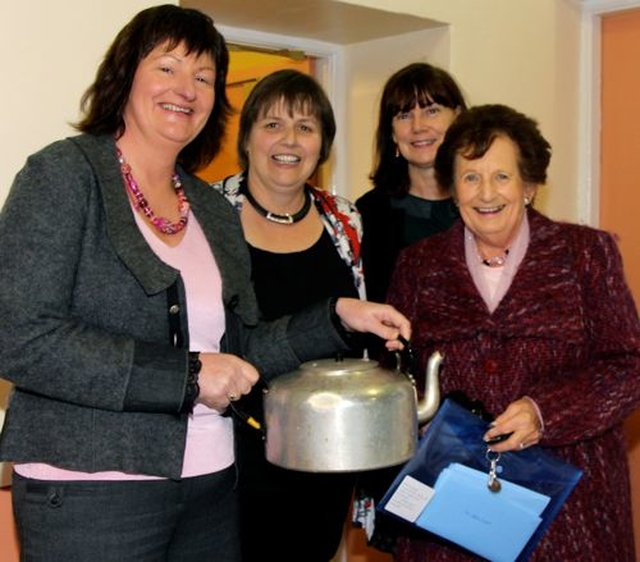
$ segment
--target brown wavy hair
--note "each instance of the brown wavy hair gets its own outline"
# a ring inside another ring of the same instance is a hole
[[[325,92],[319,82],[313,77],[294,69],[284,69],[273,72],[261,79],[251,91],[245,102],[241,113],[237,143],[237,152],[239,164],[243,170],[247,170],[249,166],[249,160],[246,148],[253,125],[275,105],[281,102],[291,115],[296,109],[308,113],[318,119],[320,126],[322,141],[318,165],[324,163],[329,157],[336,131],[336,125],[332,106]]]
[[[409,111],[417,105],[422,108],[435,103],[451,109],[467,110],[467,105],[461,89],[451,75],[441,68],[422,62],[417,62],[408,65],[395,72],[387,81],[383,89],[379,107],[378,124],[375,139],[375,160],[373,170],[369,177],[375,189],[379,189],[390,195],[400,196],[406,194],[410,187],[410,181],[407,161],[401,157],[396,157],[396,146],[393,140],[392,123],[395,116],[399,113]]]
[[[135,73],[141,60],[159,45],[166,43],[169,51],[183,42],[188,53],[197,55],[208,54],[214,63],[216,72],[214,85],[215,99],[214,107],[203,129],[193,141],[183,148],[178,157],[178,161],[186,171],[192,173],[205,166],[217,155],[224,139],[227,121],[232,111],[226,92],[226,82],[229,63],[229,55],[225,40],[215,27],[212,18],[197,10],[167,4],[149,8],[141,11],[120,31],[106,53],[99,67],[94,81],[81,98],[80,106],[84,117],[73,125],[77,131],[91,134],[121,136],[125,128],[123,114],[129,98]]]

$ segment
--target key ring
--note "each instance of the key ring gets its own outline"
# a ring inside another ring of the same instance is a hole
[[[501,491],[501,484],[497,477],[498,469],[498,462],[501,458],[501,454],[488,448],[485,455],[490,464],[489,477],[487,484],[488,489],[493,493],[497,493]]]

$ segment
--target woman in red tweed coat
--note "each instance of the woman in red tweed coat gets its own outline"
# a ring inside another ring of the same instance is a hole
[[[423,368],[434,349],[445,354],[441,379],[442,392],[461,391],[497,415],[495,425],[484,438],[513,431],[511,438],[491,448],[497,451],[517,450],[536,443],[581,468],[585,473],[532,555],[531,561],[635,561],[626,444],[621,424],[640,404],[640,321],[625,279],[620,254],[610,234],[584,226],[552,221],[529,207],[538,186],[545,183],[551,149],[533,120],[503,105],[478,106],[460,116],[448,131],[436,159],[436,171],[440,184],[450,187],[464,220],[447,231],[410,247],[401,254],[387,300],[410,318],[413,328],[413,340]],[[473,560],[469,553],[438,542],[425,532],[420,538],[401,537],[395,559],[404,562]]]

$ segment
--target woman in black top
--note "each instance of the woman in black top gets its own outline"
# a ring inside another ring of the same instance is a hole
[[[363,227],[362,256],[368,299],[385,303],[390,280],[399,252],[413,243],[446,230],[458,219],[459,213],[450,194],[439,185],[434,175],[434,164],[437,151],[449,126],[467,106],[460,88],[452,77],[444,70],[426,63],[417,62],[400,69],[388,79],[382,93],[376,137],[376,160],[370,178],[374,187],[358,199],[356,205],[361,214]],[[382,550],[393,551],[397,524],[375,513],[375,505],[381,498],[396,474],[398,466],[365,474],[359,480],[355,509],[359,523],[366,528],[376,530],[369,532],[369,543]],[[380,358],[384,348],[377,339],[371,338],[367,345],[369,356],[375,359]]]
[[[349,201],[312,186],[308,182],[318,167],[329,155],[335,132],[335,121],[329,101],[319,84],[311,77],[294,70],[282,70],[263,78],[253,89],[242,110],[238,142],[238,155],[243,172],[213,185],[231,201],[239,212],[251,256],[252,278],[261,312],[265,319],[276,318],[328,297],[365,297],[360,254],[361,225],[358,211]],[[267,462],[261,434],[245,424],[237,427],[242,552],[243,562],[274,560],[282,562],[327,562],[336,555],[349,509],[355,478],[353,474],[309,473],[283,469]],[[254,391],[240,405],[257,418],[263,415],[261,393]],[[276,511],[289,515],[284,521],[273,515]]]
[[[394,264],[401,249],[421,239],[445,230],[458,218],[458,212],[449,194],[439,186],[434,176],[433,166],[437,150],[448,127],[467,106],[460,88],[446,71],[426,63],[413,63],[395,72],[388,80],[381,97],[376,138],[376,161],[371,176],[373,188],[355,201],[363,222],[362,258],[367,286],[367,297],[373,301],[384,302]]]

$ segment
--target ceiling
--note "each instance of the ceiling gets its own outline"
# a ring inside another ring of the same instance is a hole
[[[196,8],[210,15],[219,26],[247,29],[253,31],[301,38],[341,45],[345,45],[442,26],[439,22],[420,17],[353,5],[333,0],[184,0],[179,3],[184,7]]]

